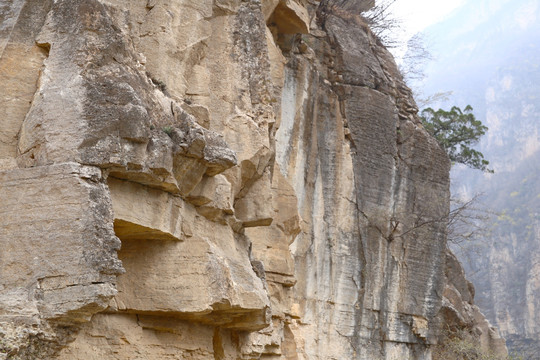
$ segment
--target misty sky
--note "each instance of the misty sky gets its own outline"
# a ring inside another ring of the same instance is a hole
[[[410,37],[431,25],[440,21],[461,5],[467,0],[441,0],[437,1],[431,0],[397,0],[392,6],[392,11],[395,16],[401,23],[401,28],[399,33],[404,44]],[[406,47],[394,49],[392,51],[399,63],[399,57],[401,57],[406,50]]]
[[[408,35],[410,36],[422,30],[428,26],[441,20],[453,10],[455,9],[465,2],[465,0],[449,0],[445,1],[421,0],[397,0],[392,6],[392,10],[397,17],[403,21],[403,28]]]

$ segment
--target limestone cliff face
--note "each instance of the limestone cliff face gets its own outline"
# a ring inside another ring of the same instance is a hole
[[[0,307],[0,352],[10,359],[430,359],[441,329],[443,294],[447,286],[445,216],[448,210],[449,163],[444,153],[421,127],[409,89],[403,83],[391,56],[362,22],[360,1],[247,0],[134,0],[37,1],[15,0],[1,6],[0,70],[2,111],[0,137],[1,268]]]
[[[494,233],[490,249],[477,259],[474,268],[479,270],[474,279],[481,279],[485,281],[477,286],[479,294],[479,303],[489,319],[493,321],[507,340],[509,350],[516,355],[528,359],[540,359],[540,315],[538,311],[540,304],[539,294],[540,290],[540,224],[534,221],[526,222],[516,216],[518,222],[512,219],[506,223],[501,224]],[[523,196],[529,196],[528,192]]]

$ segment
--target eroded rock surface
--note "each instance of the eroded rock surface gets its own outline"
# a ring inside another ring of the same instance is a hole
[[[359,1],[253,0],[132,0],[42,1],[16,0],[0,7],[0,67],[2,114],[0,136],[1,269],[0,302],[0,351],[6,359],[431,359],[432,347],[440,340],[441,310],[473,301],[467,289],[456,288],[457,302],[452,302],[448,280],[445,225],[449,197],[448,158],[421,126],[410,90],[404,84],[391,56],[362,21]]]
[[[435,347],[434,359],[462,358],[466,356],[487,357],[493,359],[505,359],[508,354],[504,339],[499,335],[499,330],[491,325],[474,302],[475,292],[474,285],[465,278],[464,269],[456,257],[451,251],[447,249],[446,260],[446,285],[443,295],[443,302],[439,314],[439,319],[441,323],[439,344]]]

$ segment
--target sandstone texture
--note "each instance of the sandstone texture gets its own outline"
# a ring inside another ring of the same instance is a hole
[[[15,0],[0,4],[0,281],[0,359],[335,359],[430,359],[445,326],[472,327],[471,337],[485,347],[505,345],[472,303],[473,293],[458,262],[447,252],[445,219],[449,200],[449,160],[421,126],[410,90],[404,84],[392,57],[359,16],[372,2],[287,0]]]

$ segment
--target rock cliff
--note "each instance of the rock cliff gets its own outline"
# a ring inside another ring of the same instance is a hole
[[[2,111],[0,135],[1,270],[0,305],[0,358],[14,359],[430,359],[444,325],[461,316],[464,327],[484,319],[480,314],[464,319],[462,305],[473,301],[470,289],[453,286],[457,296],[450,298],[448,284],[465,282],[462,271],[451,272],[456,279],[449,280],[445,222],[449,193],[449,159],[418,122],[416,106],[390,55],[358,15],[370,4],[355,1],[259,0],[42,0],[16,0],[0,5],[0,99]]]
[[[464,269],[454,254],[448,249],[446,256],[446,267],[445,271],[446,281],[441,309],[438,316],[441,326],[437,345],[434,347],[433,358],[442,360],[449,359],[467,359],[476,358],[490,360],[507,359],[508,351],[506,347],[505,340],[501,337],[497,328],[493,327],[485,317],[478,306],[474,304],[475,290],[472,283],[465,279]]]

